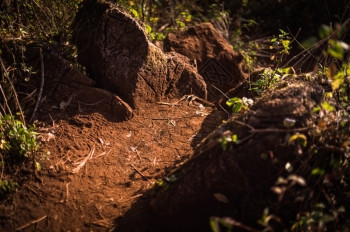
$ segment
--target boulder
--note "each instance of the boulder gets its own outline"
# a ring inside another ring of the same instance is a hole
[[[173,51],[181,54],[191,59],[195,63],[197,63],[199,72],[201,74],[207,85],[209,100],[217,100],[217,96],[222,96],[222,93],[213,87],[212,85],[224,92],[226,92],[241,83],[248,76],[242,70],[242,64],[243,56],[232,49],[229,43],[215,29],[211,23],[202,23],[191,27],[185,31],[176,31],[168,34],[168,35],[164,42],[164,51],[168,52]]]
[[[74,27],[73,40],[76,43],[78,51],[78,61],[85,66],[88,72],[98,85],[117,94],[129,104],[133,107],[141,105],[146,101],[158,101],[166,96],[173,96],[194,93],[201,97],[206,98],[207,93],[206,89],[206,85],[202,78],[194,68],[186,63],[186,60],[179,57],[175,57],[173,53],[169,55],[165,54],[157,47],[149,41],[143,27],[129,15],[119,9],[115,5],[108,3],[101,3],[95,0],[88,0],[83,5],[77,14],[73,27]]]

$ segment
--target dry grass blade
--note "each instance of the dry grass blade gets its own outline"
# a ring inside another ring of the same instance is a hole
[[[104,219],[93,222],[92,223],[92,224],[103,227],[107,228],[111,228],[114,224],[113,223],[114,218],[110,219]]]
[[[93,155],[95,151],[95,146],[93,146],[93,147],[88,155],[80,162],[77,162],[73,164],[78,165],[72,170],[72,174],[73,172],[74,174],[80,171],[81,168],[86,164],[88,160],[92,159]]]

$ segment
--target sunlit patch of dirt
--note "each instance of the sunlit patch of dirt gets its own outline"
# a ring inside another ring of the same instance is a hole
[[[16,193],[10,195],[3,202],[1,208],[1,223],[3,231],[13,231],[17,229],[24,231],[96,231],[112,230],[116,227],[115,220],[129,210],[132,203],[136,200],[145,199],[145,204],[139,207],[143,208],[148,207],[146,202],[148,197],[145,192],[153,187],[153,183],[192,155],[195,146],[206,133],[198,134],[203,122],[213,109],[196,101],[190,101],[185,97],[180,102],[176,99],[155,103],[149,103],[134,111],[134,116],[131,120],[122,122],[114,122],[108,121],[106,115],[102,116],[97,109],[95,113],[76,113],[76,105],[74,101],[64,110],[56,109],[50,111],[50,117],[43,116],[44,120],[38,122],[42,142],[41,149],[43,158],[41,176],[43,182],[27,181],[22,184]],[[219,114],[206,125],[207,130],[213,129],[225,118],[225,114]],[[134,222],[123,221],[126,232],[129,227],[135,227]],[[142,222],[139,222],[139,228],[143,228]],[[94,107],[99,108],[97,103]]]

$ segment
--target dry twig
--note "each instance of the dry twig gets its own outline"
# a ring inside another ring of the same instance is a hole
[[[32,123],[34,119],[35,115],[41,101],[42,94],[44,85],[44,74],[45,76],[44,69],[44,64],[42,50],[40,47],[40,54],[41,70],[41,82],[40,89],[38,94],[38,98],[34,109],[31,117],[29,121],[29,123]]]
[[[43,220],[48,216],[46,215],[38,219],[32,221],[24,225],[17,228],[16,227],[16,231],[18,231],[22,230],[27,227],[31,225],[39,222]]]
[[[68,201],[69,191],[68,187],[70,183],[70,182],[66,184],[66,197],[65,201],[67,202]]]
[[[138,173],[147,181],[152,184],[154,183],[148,179],[144,174],[143,176],[143,173],[136,168],[133,164],[128,164]]]
[[[129,198],[128,198],[124,200],[119,201],[116,203],[121,203],[129,201],[140,197],[144,195],[141,193],[139,194],[138,194]]]
[[[93,146],[93,147],[88,155],[80,162],[75,162],[74,164],[78,166],[76,167],[72,170],[72,174],[73,172],[74,174],[80,171],[81,168],[86,164],[88,160],[92,159],[92,157],[95,151],[95,146]]]

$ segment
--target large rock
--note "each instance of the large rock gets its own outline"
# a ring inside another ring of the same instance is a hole
[[[288,144],[288,136],[298,132],[308,135],[308,128],[314,127],[313,114],[313,107],[319,104],[322,98],[323,92],[322,88],[314,84],[295,82],[281,88],[275,92],[263,97],[247,112],[230,120],[217,129],[198,146],[193,157],[173,174],[176,178],[164,179],[165,183],[153,198],[151,205],[158,216],[155,227],[173,228],[167,231],[209,231],[209,216],[227,216],[247,224],[255,224],[261,218],[264,207],[269,207],[272,214],[275,208],[271,201],[276,197],[271,190],[278,177],[284,175],[288,175],[285,170],[286,164],[290,163],[296,169],[296,173],[300,175],[309,174],[311,170],[305,162],[310,157],[306,154],[300,154],[302,148],[296,144]],[[223,149],[219,141],[224,137],[228,138],[237,133],[240,144],[232,144],[232,148]],[[286,117],[296,120],[294,127],[288,132],[283,122]],[[291,200],[290,204],[294,207],[279,208],[278,210],[287,211],[298,208],[295,202]]]
[[[223,95],[216,89],[212,85],[218,88],[223,92],[226,92],[235,87],[244,80],[247,76],[242,70],[242,65],[241,63],[243,59],[242,55],[233,50],[226,40],[215,30],[211,23],[202,23],[183,31],[177,31],[169,34],[164,42],[164,51],[174,51],[186,56],[191,59],[196,61],[199,72],[203,77],[207,84],[209,99],[213,100],[217,100],[217,96]]]
[[[87,0],[77,14],[74,24],[74,31],[73,40],[77,45],[79,62],[86,67],[89,74],[100,86],[116,93],[133,107],[143,104],[146,101],[152,101],[159,100],[166,96],[183,95],[193,92],[199,96],[206,98],[207,92],[205,83],[194,67],[188,64],[183,58],[165,54],[158,48],[149,41],[143,28],[129,15],[123,12],[110,3],[101,3],[95,0]]]

